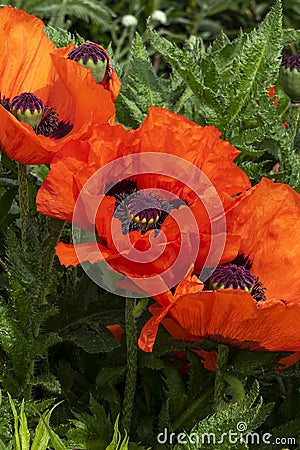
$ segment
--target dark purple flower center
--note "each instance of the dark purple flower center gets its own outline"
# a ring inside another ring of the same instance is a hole
[[[251,274],[250,270],[246,269],[245,267],[230,263],[231,264],[222,265],[218,266],[213,273],[210,278],[210,286],[216,289],[225,289],[229,288],[246,290],[250,292],[256,281],[256,278]]]
[[[128,218],[135,223],[139,224],[143,227],[148,228],[157,223],[161,216],[163,212],[163,207],[164,205],[162,200],[150,193],[136,192],[130,196],[127,206]]]
[[[205,284],[207,289],[217,290],[222,289],[240,289],[249,292],[256,301],[266,300],[264,292],[266,289],[260,281],[250,271],[252,264],[249,259],[243,255],[238,255],[232,262],[217,266],[207,282]]]
[[[106,51],[95,44],[88,42],[77,47],[70,51],[68,58],[77,62],[81,65],[86,68],[91,68],[91,72],[97,84],[99,84],[103,82],[104,79],[106,83],[111,77],[111,66],[108,60],[108,55]]]
[[[68,55],[68,59],[71,59],[77,61],[77,62],[81,59],[85,65],[87,62],[90,58],[96,65],[99,61],[107,61],[108,57],[107,53],[96,45],[92,43],[85,43],[81,45],[72,49]]]
[[[137,182],[130,180],[122,180],[121,182],[117,183],[112,187],[108,187],[106,194],[107,195],[115,197],[116,201],[114,215],[121,221],[123,234],[126,234],[131,231],[136,230],[141,231],[143,234],[150,229],[159,230],[163,222],[169,214],[172,209],[177,208],[185,202],[175,204],[174,202],[170,202],[148,191],[137,191]]]
[[[4,107],[8,111],[13,113],[20,120],[29,123],[37,134],[54,139],[59,139],[67,135],[72,130],[73,126],[70,122],[59,121],[56,109],[45,105],[34,93],[26,92],[14,97],[11,102],[10,99],[0,95],[0,105]],[[30,123],[30,115],[40,114],[40,117],[37,123]],[[24,120],[20,119],[20,115],[25,114]]]
[[[24,114],[28,109],[32,114],[34,114],[36,110],[38,113],[43,112],[45,107],[43,102],[34,94],[29,92],[26,92],[14,97],[11,102],[11,110],[18,111],[22,111],[20,112]]]
[[[287,68],[292,69],[290,70],[297,69],[300,73],[300,54],[296,54],[294,55],[288,56],[282,59],[282,65]]]

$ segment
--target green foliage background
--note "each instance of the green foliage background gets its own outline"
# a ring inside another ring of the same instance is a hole
[[[62,224],[39,216],[35,211],[34,198],[48,167],[28,167],[26,173],[30,203],[27,232],[21,227],[17,164],[2,155],[0,178],[0,249],[2,270],[0,274],[0,385],[3,392],[0,404],[0,449],[45,450],[50,444],[53,449],[158,449],[157,434],[166,427],[170,432],[224,433],[235,429],[238,422],[245,421],[248,431],[269,432],[275,437],[294,437],[299,441],[300,417],[299,403],[300,397],[299,364],[285,371],[274,370],[282,354],[244,352],[231,349],[223,377],[224,390],[221,403],[216,406],[214,374],[204,368],[199,358],[185,341],[175,341],[161,328],[153,354],[138,353],[138,379],[131,431],[128,437],[122,428],[122,407],[126,368],[126,335],[119,344],[105,327],[118,322],[125,333],[124,299],[112,295],[92,283],[80,268],[64,269],[53,257],[53,248],[61,231]],[[12,2],[1,2],[40,16],[47,23],[46,32],[57,46],[89,39],[108,47],[123,87],[116,104],[118,121],[128,127],[137,127],[143,120],[150,105],[162,106],[200,123],[218,126],[224,138],[241,150],[238,162],[255,184],[264,176],[289,184],[300,192],[299,138],[287,132],[281,123],[289,120],[288,100],[277,82],[282,53],[295,52],[300,41],[300,30],[296,30],[300,17],[300,1],[283,1],[283,20],[280,0],[270,9],[270,2],[240,1],[164,1],[101,2],[94,0],[70,1],[17,0]],[[214,448],[253,449],[282,448],[278,445],[264,446],[239,442]],[[138,333],[150,316],[144,304],[144,311],[135,319]],[[151,14],[159,8],[167,14],[166,24],[151,19]],[[121,17],[132,13],[137,19],[137,26],[124,27]],[[216,350],[217,346],[209,341],[193,345],[193,349]],[[278,107],[265,91],[272,85],[277,86]],[[165,444],[165,449],[191,449],[212,447]],[[269,173],[278,161],[281,168],[278,174]],[[63,230],[64,241],[70,239],[70,227]],[[288,448],[299,448],[297,443]]]

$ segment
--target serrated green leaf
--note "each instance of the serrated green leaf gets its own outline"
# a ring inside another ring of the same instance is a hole
[[[37,378],[33,380],[32,385],[35,386],[41,386],[51,392],[55,394],[61,394],[61,387],[59,381],[52,375],[45,375]]]
[[[45,424],[47,430],[52,444],[54,448],[54,450],[67,450],[67,448],[59,437],[51,428],[48,424]]]
[[[246,40],[243,44],[239,58],[240,62],[239,69],[227,90],[228,106],[224,116],[223,129],[229,127],[236,119],[243,107],[247,105],[251,98],[255,98],[256,93],[263,90],[263,82],[276,74],[279,68],[281,60],[282,40],[282,14],[281,1],[277,0],[276,5],[268,15],[257,30],[254,30],[246,36]]]
[[[10,450],[10,447],[8,447],[4,444],[2,440],[0,438],[0,450]]]
[[[83,44],[85,42],[84,38],[83,38],[76,33],[72,34],[66,30],[61,28],[55,28],[48,24],[45,28],[45,32],[49,38],[55,45],[57,48],[68,46],[69,44],[73,42],[76,46]]]
[[[104,352],[109,352],[119,346],[119,344],[114,337],[106,327],[92,320],[87,321],[79,323],[77,326],[75,325],[64,331],[62,335],[63,340],[71,342],[75,344],[79,347],[83,349],[88,353],[95,354]]]
[[[224,373],[224,379],[229,386],[226,389],[226,394],[230,395],[232,398],[232,402],[235,402],[240,401],[244,398],[245,394],[245,392],[244,387],[241,381],[237,378],[231,375],[226,373],[225,375]]]
[[[125,124],[127,126],[131,126],[136,128],[138,126],[142,123],[145,117],[143,113],[136,104],[135,101],[129,99],[121,92],[118,97],[116,102],[117,114],[118,121]],[[129,114],[129,118],[125,117]]]
[[[154,71],[147,51],[140,36],[137,32],[131,48],[129,62],[126,71],[126,75],[124,79],[122,92],[117,101],[118,120],[125,119],[125,126],[131,126],[130,121],[122,114],[122,109],[126,109],[135,125],[139,125],[145,117],[150,106],[164,106],[164,92],[160,80]]]
[[[228,438],[229,433],[237,433],[237,437],[243,436],[245,432],[250,433],[254,431],[266,418],[270,413],[273,404],[263,405],[261,398],[258,403],[256,401],[259,394],[259,384],[255,382],[250,392],[239,401],[231,404],[226,408],[204,419],[191,430],[191,433],[185,433],[187,443],[181,446],[176,446],[174,450],[184,449],[185,450],[208,449],[212,448],[215,450],[229,450],[234,449],[239,450],[248,448],[245,442],[243,443],[239,438],[234,445]],[[189,436],[194,436],[194,441],[189,440]],[[199,436],[197,442],[195,442],[195,436]],[[243,432],[241,432],[240,423],[243,427]]]
[[[6,192],[1,196],[0,201],[0,215],[1,219],[7,214],[11,207],[12,203],[16,196],[17,191],[17,187],[15,186],[12,187],[6,190]]]
[[[290,152],[288,156],[288,162],[291,168],[291,170],[289,182],[290,186],[294,188],[294,189],[298,189],[300,185],[300,155],[295,153],[296,152]]]
[[[238,69],[238,59],[246,36],[241,32],[238,38],[231,42],[226,35],[222,31],[217,38],[207,50],[203,57],[204,60],[213,60],[220,80],[220,84],[218,87],[218,91],[223,94],[231,83],[235,76]],[[227,102],[226,96],[222,95],[222,100],[225,105]]]
[[[163,370],[165,366],[165,365],[162,359],[158,358],[154,355],[151,353],[144,353],[140,356],[139,361],[139,367],[144,368],[146,368],[154,370]]]
[[[220,93],[216,93],[210,88],[203,83],[202,73],[200,67],[201,63],[195,61],[192,55],[185,51],[178,48],[166,39],[162,37],[155,31],[151,29],[149,21],[147,29],[150,41],[152,45],[174,68],[180,75],[200,102],[208,122],[218,126],[218,121],[222,114],[222,106],[220,100]]]
[[[232,43],[230,41],[226,34],[222,31],[221,31],[217,37],[209,47],[207,48],[206,53],[208,55],[212,57],[215,55],[220,53],[225,48]]]
[[[300,41],[300,30],[290,29],[283,29],[282,44],[285,45],[291,44],[294,43],[299,43]]]

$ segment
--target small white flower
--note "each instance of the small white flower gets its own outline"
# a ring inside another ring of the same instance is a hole
[[[122,22],[123,26],[128,27],[135,26],[139,23],[138,22],[135,16],[131,15],[124,15],[122,18]]]
[[[153,20],[156,20],[162,23],[162,24],[166,24],[167,22],[167,17],[165,13],[161,10],[155,10],[152,14],[151,16]]]

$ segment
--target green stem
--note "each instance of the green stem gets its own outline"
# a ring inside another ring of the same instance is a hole
[[[173,431],[176,431],[184,425],[184,423],[201,405],[206,403],[208,399],[213,392],[213,388],[209,388],[209,389],[205,391],[202,395],[189,405],[189,407],[178,417],[174,423],[173,427]]]
[[[21,229],[21,234],[23,242],[27,241],[30,225],[30,216],[29,195],[28,190],[27,171],[27,167],[19,162],[18,166],[18,170],[19,202],[20,211]]]
[[[120,59],[121,51],[123,45],[126,38],[128,34],[128,30],[127,27],[125,27],[122,32],[120,37],[118,39],[116,44],[116,48],[114,54],[114,58],[117,62]]]
[[[158,9],[157,0],[149,0],[145,2],[145,13],[147,17],[151,15],[154,11]]]
[[[137,333],[134,315],[135,307],[135,299],[128,298],[126,299],[125,314],[126,337],[127,351],[127,367],[124,396],[122,412],[122,425],[129,435],[130,432],[136,387],[137,375]]]
[[[224,405],[224,397],[226,385],[226,380],[225,382],[224,376],[227,367],[228,357],[229,348],[222,344],[218,344],[218,351],[217,366],[215,378],[214,401],[214,406],[216,411],[221,410]]]

